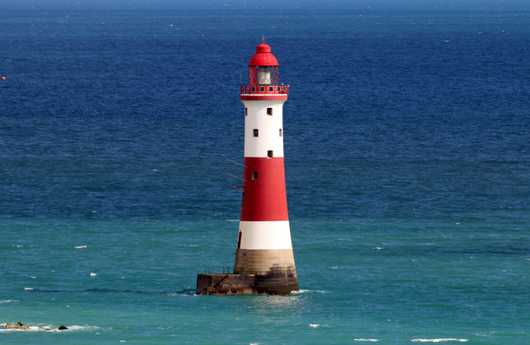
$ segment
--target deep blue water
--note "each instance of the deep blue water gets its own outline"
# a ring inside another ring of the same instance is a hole
[[[412,344],[412,339],[458,339],[469,344],[530,344],[530,54],[530,13],[442,12],[435,13],[189,12],[1,12],[0,17],[0,74],[9,77],[0,83],[0,323],[19,320],[34,324],[84,326],[70,333],[0,333],[0,344],[258,344],[361,344],[360,339],[377,339],[382,344]],[[219,270],[232,265],[240,202],[243,121],[238,89],[247,61],[263,33],[282,64],[282,79],[291,85],[290,99],[285,106],[285,142],[288,196],[301,293],[290,297],[193,297],[196,272],[203,270]]]

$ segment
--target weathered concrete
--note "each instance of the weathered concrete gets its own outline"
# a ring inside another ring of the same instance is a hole
[[[197,284],[196,293],[204,295],[222,295],[245,294],[251,294],[255,293],[254,287],[255,283],[255,276],[253,275],[230,274],[220,273],[199,273],[197,277]]]
[[[265,274],[269,273],[274,268],[283,270],[296,272],[294,257],[292,249],[268,250],[261,249],[257,250],[241,249],[237,249],[236,253],[234,273],[242,273]]]
[[[228,274],[220,273],[199,273],[197,277],[197,284],[196,293],[203,295],[233,295],[256,294],[264,293],[269,294],[277,294],[284,295],[289,293],[298,289],[295,272],[276,269],[264,274],[240,274],[232,273]]]

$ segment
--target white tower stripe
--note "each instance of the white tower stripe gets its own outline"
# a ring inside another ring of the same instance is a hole
[[[245,130],[244,157],[261,157],[266,158],[268,150],[272,150],[274,157],[284,157],[283,142],[283,100],[273,101],[243,101],[246,108],[245,125]],[[273,115],[267,115],[267,108],[271,108]],[[257,138],[254,134],[254,130],[257,130]]]
[[[240,249],[263,249],[267,250],[286,249],[292,249],[289,221],[241,221],[240,224],[241,238]]]

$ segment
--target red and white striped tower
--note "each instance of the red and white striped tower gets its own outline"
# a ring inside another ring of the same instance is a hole
[[[240,97],[245,108],[244,157],[244,187],[234,273],[245,274],[254,274],[256,278],[256,288],[257,292],[279,293],[284,294],[298,289],[296,270],[289,225],[285,180],[283,140],[283,103],[287,100],[289,87],[280,83],[279,72],[279,63],[268,44],[262,43],[256,46],[256,53],[251,57],[248,67],[248,84],[241,86]]]

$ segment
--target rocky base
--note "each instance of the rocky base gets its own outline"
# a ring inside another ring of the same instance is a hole
[[[197,277],[197,284],[196,293],[200,295],[234,295],[257,294],[263,294],[286,295],[294,291],[298,290],[296,275],[290,272],[280,271],[276,272],[272,271],[267,274],[238,274],[232,273],[228,274],[216,273],[199,273]]]

